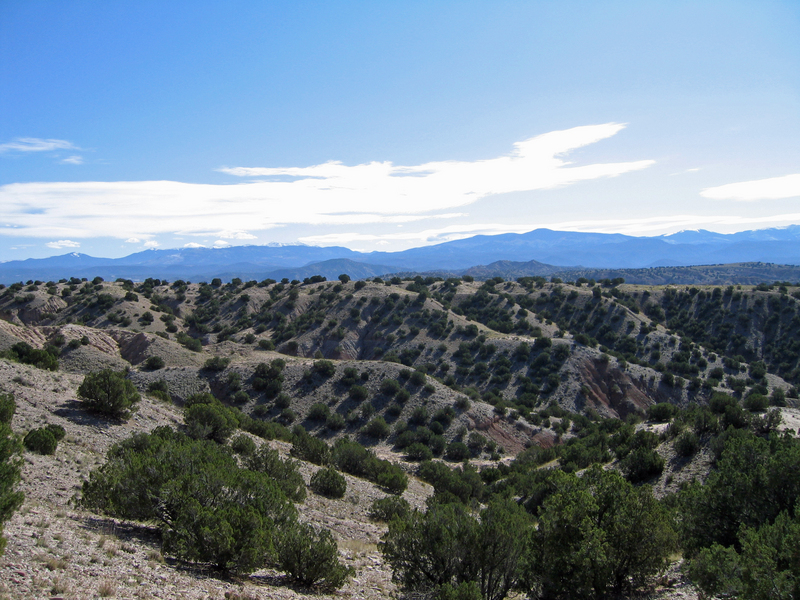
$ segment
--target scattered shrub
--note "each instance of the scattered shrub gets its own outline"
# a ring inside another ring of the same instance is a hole
[[[149,434],[136,434],[108,450],[106,463],[92,472],[83,487],[82,502],[84,506],[119,518],[157,521],[161,526],[163,554],[189,561],[211,564],[222,570],[237,573],[249,573],[264,566],[265,562],[277,560],[273,543],[279,532],[291,527],[296,518],[296,511],[271,477],[263,473],[240,468],[228,449],[204,440],[194,440],[167,427],[159,427]]]
[[[56,424],[49,424],[44,427],[52,434],[57,441],[61,441],[65,436],[66,432],[63,426]]]
[[[0,394],[0,424],[9,424],[11,421],[16,411],[16,402],[13,394]]]
[[[30,431],[26,434],[23,440],[23,444],[29,451],[44,455],[51,455],[55,453],[58,441],[53,433],[46,428],[38,428]]]
[[[197,393],[186,400],[184,418],[187,428],[187,433],[191,438],[200,440],[209,439],[221,444],[225,443],[228,438],[238,426],[238,420],[232,410],[224,405],[210,393]]]
[[[231,449],[238,454],[246,456],[250,456],[255,452],[256,448],[255,442],[251,438],[244,434],[240,434],[233,439],[231,443]]]
[[[410,460],[419,462],[433,459],[433,452],[428,446],[420,442],[414,442],[406,448],[406,457]]]
[[[389,378],[383,380],[380,385],[380,391],[384,394],[391,397],[395,395],[401,388],[401,387],[398,381],[394,379]]]
[[[369,517],[375,520],[383,522],[388,522],[396,517],[403,518],[407,516],[411,511],[410,504],[403,498],[396,496],[389,496],[384,498],[375,500],[371,505],[369,512]]]
[[[345,426],[345,419],[341,414],[337,413],[330,413],[327,419],[325,424],[326,428],[333,431],[337,431],[343,429]]]
[[[770,403],[768,397],[764,395],[755,393],[747,396],[743,401],[743,407],[750,412],[764,412],[768,408]]]
[[[282,460],[277,450],[270,448],[267,444],[263,444],[245,460],[245,465],[248,469],[269,475],[277,484],[286,496],[294,502],[303,502],[306,497],[306,486],[302,476],[298,471],[296,462],[290,459]]]
[[[676,412],[677,408],[673,405],[668,403],[658,403],[648,407],[648,420],[656,422],[666,422],[670,421]]]
[[[339,563],[337,545],[330,531],[324,529],[318,530],[307,524],[296,523],[282,534],[277,542],[280,568],[301,584],[309,586],[316,585],[330,589],[342,587],[348,576],[354,575],[354,570]]]
[[[462,461],[468,459],[471,455],[469,448],[463,442],[451,442],[447,447],[445,451],[445,458],[454,461]]]
[[[390,433],[390,429],[384,418],[381,416],[377,416],[366,424],[362,429],[362,433],[373,438],[386,438]]]
[[[328,406],[323,403],[314,403],[310,408],[306,417],[310,420],[314,420],[325,421],[330,414],[330,410]]]
[[[206,360],[203,366],[203,370],[214,372],[219,372],[224,370],[230,364],[230,359],[222,357],[216,356],[210,358]]]
[[[126,379],[124,373],[119,373],[109,369],[104,370],[86,375],[78,390],[78,394],[83,400],[83,405],[90,410],[113,418],[125,420],[137,409],[136,405],[141,399],[138,392],[130,380]]]
[[[675,439],[674,446],[676,452],[679,456],[688,457],[694,455],[699,449],[699,445],[700,445],[698,436],[693,431],[684,431]]]
[[[157,370],[163,368],[165,364],[164,360],[158,356],[151,356],[146,359],[145,363],[145,367],[149,370]]]
[[[149,394],[163,401],[168,402],[172,401],[169,392],[168,385],[164,379],[159,379],[161,380],[153,381],[148,385],[147,390]]]
[[[313,371],[326,378],[332,377],[335,374],[336,370],[334,363],[328,360],[318,360],[314,362]]]
[[[316,493],[331,498],[342,498],[346,491],[346,480],[336,469],[329,467],[318,470],[311,478],[310,483],[311,489]]]
[[[314,437],[308,434],[302,427],[298,425],[293,430],[292,448],[290,453],[293,456],[318,465],[325,465],[329,462],[331,453],[330,448],[325,441]]]

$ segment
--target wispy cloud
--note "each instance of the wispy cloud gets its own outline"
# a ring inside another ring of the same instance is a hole
[[[244,231],[222,231],[218,233],[219,237],[223,239],[248,240],[249,239],[257,239],[257,236],[248,233]]]
[[[113,235],[125,239],[132,237],[147,239],[160,234],[207,235],[210,230],[219,239],[253,239],[246,237],[225,237],[224,232],[245,236],[257,231],[290,224],[325,225],[359,225],[377,223],[404,223],[431,218],[452,218],[461,214],[451,210],[493,195],[511,192],[549,189],[600,178],[614,177],[651,166],[652,160],[574,166],[564,158],[569,151],[609,138],[625,128],[622,124],[610,123],[551,132],[517,143],[508,155],[485,160],[432,162],[413,166],[397,166],[387,162],[348,166],[335,162],[308,167],[286,168],[239,167],[220,169],[230,175],[265,178],[259,181],[229,185],[192,184],[168,181],[53,183],[23,183],[0,186],[0,222],[12,225],[6,233],[19,236],[86,237]]]
[[[59,162],[66,164],[80,165],[83,164],[83,157],[79,155],[74,155],[63,159]]]
[[[70,240],[60,240],[47,243],[46,246],[53,249],[76,248],[80,247],[80,243]]]
[[[705,189],[700,193],[703,197],[716,200],[752,201],[781,199],[800,196],[800,174],[792,174],[780,177],[734,183]]]
[[[59,150],[80,150],[69,141],[56,139],[26,138],[16,138],[15,140],[6,143],[0,144],[0,153],[7,152],[41,152]]]

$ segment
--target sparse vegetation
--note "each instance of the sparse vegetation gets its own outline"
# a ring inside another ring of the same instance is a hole
[[[67,416],[75,389],[74,374],[91,362],[115,367],[87,374],[78,391],[84,407],[124,420],[140,405],[137,389],[148,394],[137,425],[183,419],[181,433],[160,429],[115,445],[83,489],[83,507],[120,518],[158,524],[165,556],[238,573],[277,564],[301,586],[336,587],[347,579],[328,531],[297,525],[294,505],[305,502],[310,472],[315,503],[389,523],[381,549],[403,593],[423,592],[442,598],[500,598],[504,590],[531,596],[601,598],[653,583],[669,552],[682,552],[692,578],[705,594],[764,597],[761,579],[775,582],[773,593],[789,597],[798,578],[790,549],[798,545],[794,467],[797,441],[781,431],[781,407],[798,407],[798,363],[792,340],[800,326],[798,286],[648,288],[577,276],[574,282],[536,278],[471,280],[397,276],[381,282],[214,282],[210,284],[67,281],[24,285],[0,297],[0,310],[21,310],[42,294],[71,304],[42,318],[52,347],[13,346],[3,357],[9,370],[0,395],[0,427],[11,448],[11,485],[0,479],[0,516],[6,521],[19,503],[19,449],[57,454],[24,455],[28,465],[57,464],[83,478],[93,463],[89,450],[109,443],[92,431],[84,442],[82,421]],[[145,307],[153,317],[131,351],[89,331],[89,327],[138,319]],[[97,554],[97,565],[122,560],[128,552],[116,541]],[[412,473],[434,488],[426,503],[417,484],[402,497]],[[277,450],[254,442],[254,436],[291,443]],[[48,393],[66,403],[54,412],[42,409]],[[35,538],[43,552],[59,547],[49,535]],[[122,423],[100,423],[97,428],[118,436]],[[362,479],[347,489],[342,472]],[[601,418],[615,409],[626,418]],[[689,481],[693,477],[707,477],[705,486]],[[125,359],[139,365],[124,373]],[[569,412],[578,397],[582,412]]]

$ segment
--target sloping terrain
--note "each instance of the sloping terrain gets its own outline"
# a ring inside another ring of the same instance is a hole
[[[348,435],[412,475],[403,497],[421,509],[433,488],[414,476],[418,465],[407,457],[412,444],[454,466],[465,458],[481,468],[505,464],[520,453],[565,447],[593,422],[609,417],[637,422],[658,402],[686,408],[707,403],[717,391],[782,407],[785,428],[798,430],[797,391],[800,288],[787,284],[731,287],[695,286],[635,286],[616,281],[563,281],[529,277],[517,281],[425,278],[329,282],[313,276],[302,282],[116,282],[73,280],[14,284],[0,293],[0,393],[13,393],[18,405],[11,429],[20,434],[47,424],[61,425],[67,433],[52,457],[25,452],[22,487],[27,501],[5,528],[10,543],[0,566],[0,592],[12,597],[84,597],[110,590],[118,597],[144,598],[301,597],[311,593],[275,571],[262,571],[232,580],[200,567],[163,560],[156,530],[146,524],[122,522],[87,512],[74,503],[83,482],[115,442],[162,425],[183,428],[183,405],[192,395],[206,391],[258,422],[297,426],[331,443]],[[336,596],[383,598],[397,589],[376,545],[387,528],[366,516],[370,503],[387,492],[369,481],[347,475],[348,494],[336,501],[311,493],[299,507],[301,518],[333,530],[344,561],[357,573]],[[85,375],[103,368],[124,371],[145,399],[127,424],[86,413],[76,392]],[[678,455],[666,424],[637,425],[660,436],[657,451],[666,463],[661,473],[648,479],[660,497],[677,490],[681,482],[705,478],[712,462],[708,435],[691,456]],[[56,360],[56,372],[33,366],[33,348]],[[692,589],[677,587],[658,597],[692,597]],[[264,442],[250,435],[258,443],[269,443],[285,455],[292,445],[276,440]],[[303,462],[300,468],[306,483],[319,467]],[[625,468],[612,455],[604,460],[609,468]],[[565,464],[576,453],[560,455]]]

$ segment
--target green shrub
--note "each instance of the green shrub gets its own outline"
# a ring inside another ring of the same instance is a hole
[[[480,521],[469,514],[465,507],[457,504],[434,504],[424,513],[415,511],[390,521],[388,531],[379,547],[385,559],[392,567],[395,580],[410,592],[428,592],[432,589],[453,588],[460,590],[459,595],[434,596],[440,598],[475,598],[475,586],[479,587],[480,592],[477,597],[487,600],[500,600],[506,597],[511,589],[519,585],[524,561],[528,524],[528,519],[523,510],[511,500],[492,502],[480,515]]]
[[[671,420],[678,408],[668,403],[658,403],[648,407],[648,420],[656,422],[667,422]]]
[[[390,433],[390,429],[384,418],[381,416],[377,416],[367,423],[362,429],[362,433],[370,437],[377,438],[386,438]]]
[[[415,442],[406,447],[406,456],[408,460],[419,462],[433,459],[433,452],[428,446],[420,442]]]
[[[57,441],[61,441],[65,436],[66,432],[63,426],[56,424],[49,424],[45,426],[45,429],[51,433]]]
[[[238,390],[232,395],[231,400],[234,404],[244,404],[249,403],[251,399],[249,395],[243,390]]]
[[[454,461],[462,461],[468,459],[471,455],[469,448],[463,442],[451,442],[447,447],[445,451],[445,458]]]
[[[251,438],[244,434],[240,434],[231,441],[231,449],[238,454],[246,456],[250,456],[255,452],[256,448],[255,442]]]
[[[135,411],[141,398],[131,381],[125,378],[125,374],[116,372],[110,369],[103,370],[86,375],[78,390],[78,394],[83,400],[83,405],[90,410],[117,419],[125,420]]]
[[[369,396],[369,392],[367,388],[363,386],[359,385],[352,385],[349,390],[349,394],[350,398],[359,402],[366,400]]]
[[[475,468],[466,463],[462,467],[452,468],[442,462],[434,461],[425,461],[420,464],[418,471],[419,477],[434,487],[435,495],[449,501],[456,500],[466,504],[473,498],[480,501],[485,493],[485,488],[480,476]]]
[[[310,408],[307,417],[310,420],[316,420],[323,421],[327,419],[330,413],[329,407],[323,403],[314,403]]]
[[[319,470],[311,477],[310,484],[311,489],[316,493],[331,498],[342,498],[346,491],[346,480],[340,473],[333,468],[328,467]]]
[[[226,571],[249,573],[275,558],[273,541],[278,532],[291,525],[296,517],[295,509],[269,475],[238,467],[236,460],[225,447],[203,440],[193,440],[166,427],[159,427],[150,434],[137,434],[108,450],[106,463],[92,472],[83,487],[82,504],[90,509],[124,519],[154,520],[160,524],[163,553],[183,560],[211,564]]]
[[[24,498],[24,494],[16,489],[21,477],[21,461],[18,456],[22,451],[22,446],[6,422],[0,421],[0,557],[3,554],[7,540],[2,536],[3,524],[10,519],[15,510],[20,506]],[[14,396],[8,395],[12,403]]]
[[[700,444],[698,436],[693,431],[684,431],[675,439],[674,446],[676,452],[679,456],[686,457],[694,455],[699,449]]]
[[[295,580],[306,586],[318,585],[325,588],[334,589],[341,587],[349,576],[354,575],[354,570],[339,563],[337,545],[330,531],[324,529],[318,530],[307,524],[294,524],[281,535],[278,542],[279,567]]]
[[[337,413],[330,413],[327,419],[325,424],[326,428],[333,431],[337,431],[343,429],[345,426],[345,419],[341,414]]]
[[[10,424],[11,421],[16,411],[16,402],[13,394],[0,394],[0,424]]]
[[[224,370],[230,364],[230,359],[222,357],[216,356],[210,358],[206,360],[203,366],[203,370],[214,372],[219,372]]]
[[[238,426],[238,420],[232,411],[209,393],[199,393],[190,397],[185,404],[184,418],[189,436],[194,439],[209,439],[223,445]]]
[[[157,370],[163,368],[165,364],[164,360],[158,356],[151,356],[146,359],[145,363],[145,367],[150,370]]]
[[[743,407],[750,412],[764,412],[769,406],[770,402],[768,396],[756,393],[747,396],[743,401]]]
[[[259,348],[263,350],[270,351],[275,351],[275,345],[273,341],[269,339],[260,339],[258,343]]]
[[[527,586],[542,597],[565,598],[602,598],[612,594],[629,596],[631,587],[640,586],[667,566],[669,555],[677,549],[677,539],[668,510],[653,496],[650,486],[634,487],[615,472],[593,467],[580,477],[556,471],[550,474],[552,488],[559,490],[546,498],[538,512],[538,525],[531,533],[526,569]]]
[[[621,468],[627,479],[633,483],[642,482],[661,473],[664,467],[665,461],[655,450],[645,447],[639,447],[627,454],[620,464]]]
[[[410,377],[410,381],[413,385],[418,386],[424,385],[426,382],[426,376],[423,372],[415,370],[412,373]]]
[[[398,381],[394,379],[389,378],[382,381],[380,385],[380,392],[392,398],[399,390],[400,392],[401,387]]]
[[[304,480],[298,470],[295,462],[289,459],[282,460],[277,450],[271,448],[266,444],[262,444],[245,462],[245,466],[249,469],[266,474],[274,480],[286,496],[294,502],[303,502],[306,497],[306,488]]]
[[[29,451],[44,455],[51,455],[55,453],[57,446],[57,441],[52,432],[45,428],[38,428],[30,431],[26,434],[23,440],[23,444]]]
[[[290,452],[292,456],[319,465],[324,465],[328,464],[331,454],[330,448],[325,441],[314,437],[308,434],[303,428],[298,425],[293,430],[292,448]]]
[[[371,505],[369,512],[369,517],[375,520],[383,522],[388,522],[396,517],[405,518],[411,511],[410,504],[403,498],[396,496],[389,496],[384,498],[375,500]]]
[[[150,395],[159,399],[165,402],[171,402],[168,385],[164,379],[150,382],[148,385],[147,390]]]
[[[327,378],[331,377],[335,374],[336,370],[334,363],[328,360],[316,360],[313,366],[313,371],[323,377]]]
[[[401,468],[386,460],[379,459],[369,450],[357,442],[344,438],[336,441],[331,454],[331,462],[342,471],[358,477],[366,478],[387,489],[390,493],[399,494],[405,490],[408,484],[408,478]]]
[[[17,342],[8,350],[0,352],[0,358],[5,358],[13,361],[32,365],[37,368],[54,371],[58,370],[58,356],[60,352],[58,348],[54,346],[48,346],[43,349],[35,349],[25,342]]]
[[[729,407],[738,407],[738,403],[736,399],[729,395],[717,392],[712,395],[712,396],[709,402],[709,407],[714,414],[724,414]]]

